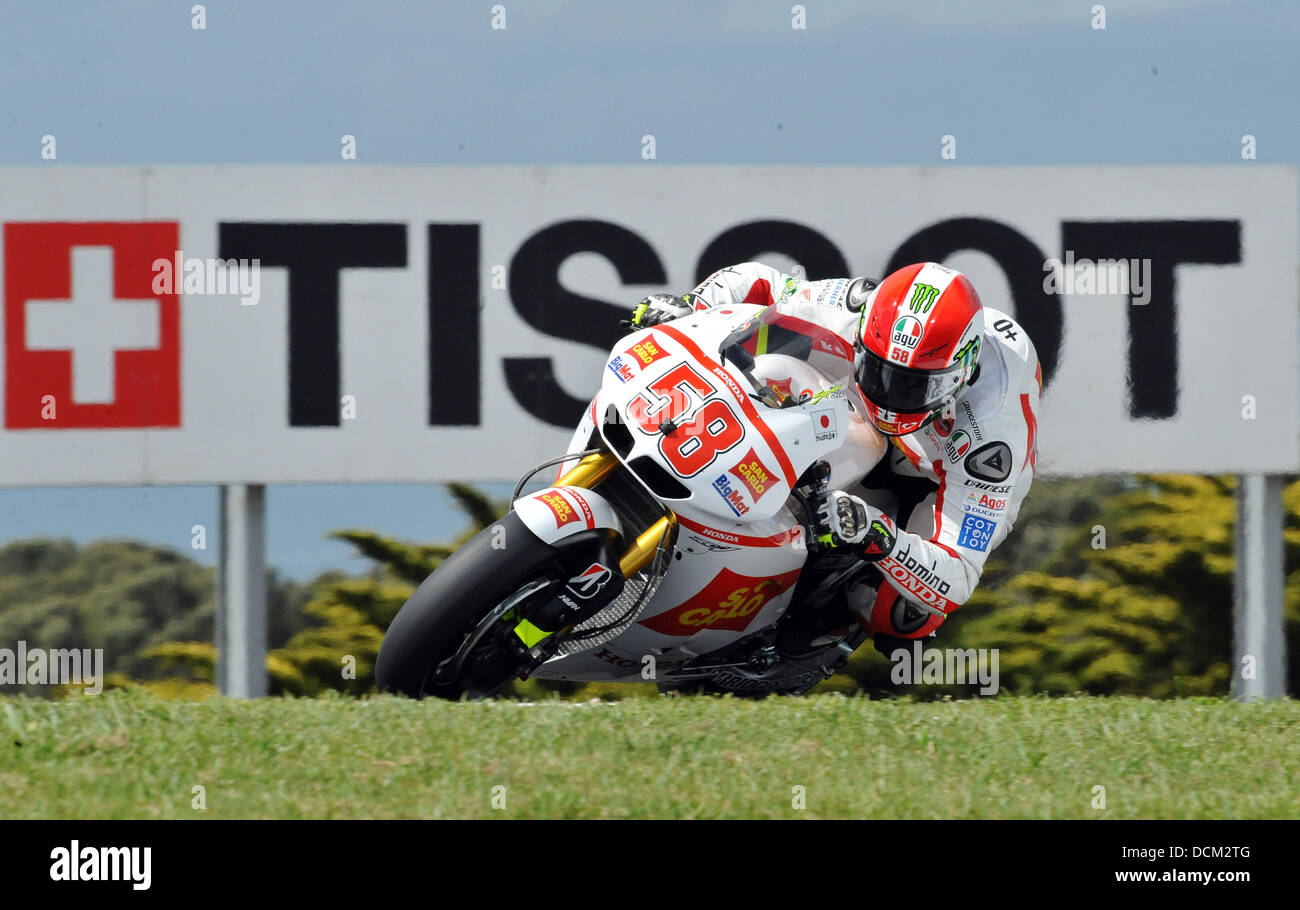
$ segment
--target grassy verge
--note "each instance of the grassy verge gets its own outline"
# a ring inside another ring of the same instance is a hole
[[[1300,702],[1245,705],[1217,699],[1154,701],[1130,698],[1011,698],[942,702],[872,701],[831,695],[753,702],[707,698],[631,699],[615,703],[417,703],[395,698],[176,702],[130,690],[57,702],[0,697],[0,818],[388,817],[961,818],[1247,818],[1300,816],[1297,744],[1300,740]],[[1105,808],[1095,808],[1098,787],[1105,787]],[[207,808],[195,809],[199,786]]]

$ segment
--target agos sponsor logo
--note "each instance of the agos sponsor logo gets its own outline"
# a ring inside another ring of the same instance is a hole
[[[750,509],[739,492],[733,489],[726,475],[722,474],[711,484],[731,509],[738,517],[746,514]]]
[[[967,495],[964,504],[964,513],[969,516],[978,516],[990,519],[996,519],[1002,516],[1006,500],[1000,500],[991,498],[985,495],[972,492]],[[997,508],[980,504],[983,502],[1002,502],[1003,506]]]

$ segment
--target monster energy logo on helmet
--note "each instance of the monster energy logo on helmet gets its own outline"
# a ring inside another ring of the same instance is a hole
[[[969,367],[974,361],[978,353],[980,346],[980,338],[976,336],[968,340],[954,355],[954,363],[959,364],[964,367]]]
[[[928,313],[939,294],[938,288],[925,284],[916,284],[913,289],[913,294],[908,306],[913,313]]]

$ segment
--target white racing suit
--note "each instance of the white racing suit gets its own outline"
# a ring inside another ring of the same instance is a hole
[[[1021,326],[1001,311],[984,308],[986,329],[975,380],[960,393],[954,405],[917,432],[889,439],[894,445],[885,461],[862,480],[864,499],[876,506],[892,496],[898,517],[894,547],[876,563],[885,581],[876,594],[854,605],[868,633],[903,638],[928,637],[976,589],[988,554],[1010,533],[1036,468],[1036,434],[1042,371],[1033,344]],[[838,335],[852,349],[862,310],[851,310],[845,305],[853,279],[804,281],[754,261],[718,270],[695,289],[697,310],[735,302],[776,305],[779,312],[813,323]]]

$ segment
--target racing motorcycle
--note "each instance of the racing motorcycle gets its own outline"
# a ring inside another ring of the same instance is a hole
[[[521,477],[507,515],[460,547],[423,582],[397,614],[383,641],[374,670],[379,691],[456,699],[488,696],[513,679],[656,681],[662,691],[691,689],[751,696],[804,693],[843,665],[867,635],[859,623],[820,624],[838,598],[875,596],[862,575],[876,570],[830,546],[817,510],[828,488],[847,489],[881,460],[888,444],[869,422],[852,373],[853,349],[834,333],[767,307],[744,304],[711,309],[628,334],[610,352],[601,384],[564,453]],[[521,496],[532,475],[559,464],[554,485]]]

